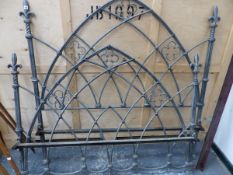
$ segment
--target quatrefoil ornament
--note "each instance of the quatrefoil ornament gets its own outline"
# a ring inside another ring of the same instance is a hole
[[[170,41],[168,44],[161,49],[162,54],[167,61],[173,61],[179,57],[180,55],[180,49],[176,42],[174,41]]]
[[[51,98],[48,99],[50,100],[48,100],[50,104],[51,104],[57,109],[63,109],[66,103],[69,101],[70,97],[68,94],[64,94],[66,93],[60,90],[56,90]]]
[[[87,52],[85,47],[83,47],[79,41],[77,41],[75,47],[76,47],[77,57],[79,61],[86,53]]]
[[[118,55],[117,55],[111,50],[106,50],[106,51],[102,56],[102,58],[104,62],[106,65],[106,66],[111,67],[115,66],[120,63],[120,59]]]

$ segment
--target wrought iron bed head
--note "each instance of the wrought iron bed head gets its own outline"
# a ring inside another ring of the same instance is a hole
[[[186,167],[192,160],[192,146],[198,139],[198,132],[202,129],[201,120],[213,47],[215,39],[215,30],[220,19],[218,15],[218,7],[214,8],[213,15],[210,19],[210,36],[190,49],[186,50],[176,35],[160,16],[149,7],[139,0],[112,0],[88,14],[86,18],[71,34],[59,50],[32,34],[30,25],[32,13],[30,11],[28,0],[23,0],[24,11],[19,14],[24,18],[26,29],[26,37],[28,44],[31,67],[33,90],[24,87],[18,83],[18,68],[23,67],[17,64],[17,59],[14,53],[12,57],[12,64],[8,66],[12,71],[16,113],[18,142],[15,147],[21,149],[22,161],[22,173],[28,174],[28,148],[42,147],[44,157],[45,173],[57,174],[49,168],[48,158],[49,148],[53,147],[74,146],[80,146],[82,165],[76,173],[85,169],[91,172],[103,172],[111,170],[122,171],[137,167],[142,169],[157,170],[174,167],[172,163],[172,157],[176,146],[179,141],[183,144],[189,155],[184,163]],[[167,145],[167,159],[162,165],[154,167],[143,167],[138,164],[138,153],[142,143],[160,143],[164,141]],[[55,54],[47,73],[41,80],[38,76],[33,45],[35,41],[52,50]],[[29,128],[22,128],[19,88],[34,95],[36,108]],[[87,164],[87,145],[102,145],[108,155],[106,168],[91,170]],[[127,167],[114,167],[114,149],[120,144],[132,145],[132,164]],[[192,50],[208,42],[208,48],[202,78],[199,73],[200,63],[198,54],[190,58]],[[184,85],[174,71],[175,67],[181,63],[190,69],[191,76]],[[162,35],[150,34],[148,26],[144,26],[148,19],[162,30]],[[98,38],[90,37],[90,32],[98,27],[93,28],[92,24],[102,26],[104,21],[114,19],[114,22],[109,22],[106,27],[101,30],[96,31]],[[54,78],[53,74],[56,72],[56,67],[65,61],[68,66],[64,73]],[[137,45],[131,42],[132,38],[118,33],[128,31],[141,42]],[[75,114],[79,125],[73,125],[72,120],[73,111],[80,111]],[[56,119],[49,127],[44,121],[46,117]],[[182,109],[189,109],[190,114],[186,117]],[[72,84],[78,80],[80,82],[78,87],[73,88]],[[162,68],[160,72],[155,69],[157,62]],[[24,143],[22,137],[24,131],[28,137]],[[91,75],[86,72],[91,69],[93,71]],[[145,119],[140,123],[140,115]],[[183,164],[175,168],[184,168]],[[146,42],[148,49],[143,48]],[[168,79],[170,84],[165,84]],[[116,36],[121,36],[119,40]],[[171,123],[171,119],[176,122]]]

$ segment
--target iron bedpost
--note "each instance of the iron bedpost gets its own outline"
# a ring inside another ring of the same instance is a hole
[[[36,110],[40,105],[41,101],[40,100],[40,95],[38,83],[39,82],[37,74],[36,63],[35,59],[33,42],[33,38],[31,30],[31,25],[30,27],[31,21],[31,16],[35,16],[34,15],[30,10],[30,8],[28,0],[23,0],[23,11],[19,14],[24,18],[25,28],[25,37],[27,40],[29,53],[30,63],[32,76],[31,80],[32,78],[33,87],[35,98]],[[44,129],[43,122],[42,114],[41,111],[39,111],[38,116],[38,123],[37,130],[40,131]],[[47,164],[47,152],[46,148],[43,148],[44,164]],[[45,137],[44,134],[39,132],[41,141],[43,142],[45,141]]]
[[[197,55],[199,54],[195,55],[194,60],[194,66],[193,64],[194,68],[193,81],[194,92],[193,90],[194,95],[193,93],[192,105],[191,120],[191,126],[194,127],[193,129],[195,129],[195,128],[198,124],[197,113],[197,105],[200,93],[199,86],[198,78],[200,66],[201,66],[200,63],[199,55]]]
[[[20,102],[19,89],[18,77],[19,71],[18,73],[18,68],[22,68],[22,65],[18,64],[17,63],[17,57],[15,53],[13,54],[12,55],[12,64],[10,64],[9,63],[8,68],[11,68],[11,73],[13,80],[13,85],[12,85],[14,92],[15,111],[16,121],[16,126],[17,140],[20,144],[22,141],[23,131],[22,127],[21,114]]]
[[[34,49],[33,45],[31,29],[30,25],[31,21],[30,18],[33,14],[30,10],[29,4],[27,0],[23,0],[23,7],[24,11],[22,12],[20,12],[20,16],[22,16],[24,17],[24,21],[26,28],[26,32],[25,37],[27,40],[29,52],[30,64],[31,65],[32,81],[34,90],[35,98],[36,107],[38,107],[40,103],[40,101],[39,96],[40,98],[38,83],[37,73],[35,59],[34,53]],[[41,129],[43,126],[42,118],[41,114],[39,114],[38,121],[38,129]]]
[[[207,86],[209,74],[209,70],[211,62],[212,54],[213,49],[215,40],[215,33],[217,26],[217,24],[220,20],[220,18],[218,14],[218,8],[219,7],[215,6],[213,12],[213,17],[212,15],[209,19],[210,25],[210,35],[208,44],[208,48],[206,57],[206,61],[204,69],[204,73],[203,76],[201,89],[200,96],[198,103],[198,107],[197,118],[199,127],[201,128],[201,121],[203,109],[204,104],[204,100],[206,93]]]
[[[193,93],[192,102],[191,113],[190,128],[191,132],[191,136],[195,138],[195,140],[194,141],[190,141],[187,148],[187,159],[186,163],[187,165],[190,164],[193,158],[193,152],[195,145],[195,141],[196,141],[198,136],[198,132],[199,128],[198,129],[197,112],[197,105],[200,93],[199,89],[199,85],[198,78],[200,66],[201,66],[200,63],[199,55],[198,54],[194,56],[194,64],[192,65],[194,69],[193,70]]]
[[[17,57],[15,53],[13,53],[12,56],[12,63],[8,65],[8,68],[11,68],[11,73],[13,80],[13,85],[12,85],[14,92],[15,111],[16,121],[16,129],[15,129],[17,136],[17,140],[18,144],[23,142],[23,132],[21,116],[20,98],[19,89],[18,77],[19,71],[18,73],[18,68],[22,68],[22,65],[18,64],[17,63]],[[20,148],[21,156],[21,174],[28,174],[27,167],[27,160],[24,153],[24,149],[22,148]]]

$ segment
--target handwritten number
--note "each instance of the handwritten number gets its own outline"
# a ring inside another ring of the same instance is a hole
[[[133,6],[129,5],[127,10],[128,16],[129,17],[134,16],[134,12],[135,10]]]
[[[112,7],[110,5],[108,9],[109,11],[109,18],[111,21],[112,13],[111,15],[112,11]]]
[[[142,13],[143,13],[145,8],[142,6],[139,7],[135,4],[130,4],[126,7],[128,8],[123,8],[125,7],[121,5],[117,5],[114,10],[111,5],[110,7],[109,5],[108,10],[109,12],[108,17],[110,21],[112,18],[112,11],[116,10],[115,11],[115,15],[118,15],[114,18],[117,20],[119,20],[121,18],[128,17],[126,18],[132,17],[137,14],[138,10],[140,10],[139,14],[140,13],[141,13],[138,17],[138,20],[141,20],[142,16]],[[94,16],[96,16],[96,20],[101,20],[105,17],[104,16],[103,10],[101,10]],[[91,14],[95,13],[94,12],[94,7],[92,4],[91,9]],[[97,5],[95,8],[97,9],[95,10],[99,10],[100,6]],[[86,17],[89,17],[89,14],[86,14]],[[89,19],[93,19],[93,15],[92,17]]]
[[[144,7],[142,6],[138,8],[141,10],[141,14],[144,12]],[[141,20],[142,15],[140,15],[139,16],[138,20]]]
[[[123,7],[118,5],[115,10],[115,13],[117,16],[116,17],[117,21],[119,18],[117,17],[118,16],[121,17],[123,17]]]

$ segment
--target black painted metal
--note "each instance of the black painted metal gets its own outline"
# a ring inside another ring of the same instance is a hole
[[[217,7],[214,8],[214,14],[210,19],[211,27],[210,38],[202,41],[192,48],[186,50],[170,27],[151,9],[139,0],[112,0],[91,13],[70,36],[59,50],[33,35],[30,28],[30,20],[31,14],[27,0],[23,0],[24,12],[20,12],[26,25],[26,37],[28,44],[32,75],[33,91],[18,84],[17,77],[18,73],[16,56],[13,57],[12,72],[14,85],[18,140],[16,147],[21,150],[22,164],[22,174],[28,174],[28,148],[42,147],[44,156],[44,169],[42,173],[59,174],[50,170],[48,159],[51,147],[74,146],[79,146],[83,165],[79,170],[67,173],[72,174],[86,170],[90,172],[101,173],[112,170],[125,171],[137,167],[143,169],[158,170],[169,168],[181,168],[189,167],[193,159],[193,147],[198,139],[198,133],[201,128],[200,124],[206,89],[208,76],[214,41],[215,29],[219,20]],[[99,44],[117,30],[124,25],[131,28],[151,46],[152,50],[145,56],[143,60],[139,60],[125,51],[109,43],[99,48]],[[167,142],[167,161],[164,165],[151,168],[139,166],[138,159],[138,152],[142,143]],[[26,142],[22,142],[22,129],[20,109],[19,88],[34,96],[36,109],[29,128],[24,128],[27,138]],[[41,44],[55,52],[55,56],[43,80],[39,80],[36,68],[36,63],[34,54],[33,41]],[[91,43],[82,38],[81,33],[94,19],[103,20],[106,13],[110,19],[115,18],[118,23],[106,31],[95,41]],[[103,169],[90,170],[87,165],[87,148],[91,145],[102,145],[108,156],[108,167]],[[133,21],[142,21],[149,14],[167,33],[166,38],[158,44]],[[131,144],[133,149],[133,164],[126,168],[113,166],[114,147],[121,144]],[[200,63],[198,54],[192,62],[189,54],[196,48],[206,43],[209,42],[208,47],[203,79],[198,78]],[[193,76],[185,86],[181,86],[173,70],[174,66],[184,60]],[[86,119],[90,120],[88,128],[74,128],[69,122],[69,112],[75,110],[87,113]],[[150,109],[150,115],[146,123],[138,127],[132,127],[128,117],[138,109]],[[182,142],[187,153],[183,166],[177,166],[172,163],[175,147],[178,142]],[[147,66],[153,54],[157,54],[167,69],[159,75],[150,70]],[[63,74],[52,81],[52,77],[55,68],[64,59],[71,67]],[[163,113],[164,109],[172,110],[177,122],[176,126],[170,127],[165,125],[162,119],[167,117]],[[110,86],[117,95],[115,104],[106,104],[104,101],[106,90]],[[113,127],[105,127],[101,126],[101,120],[105,120],[105,115],[109,112],[119,123]],[[69,89],[73,79],[77,74],[84,83],[78,90],[74,92]],[[100,71],[90,78],[83,71],[82,67],[87,65],[93,66]],[[48,115],[41,115],[47,111],[56,122],[49,128],[44,128],[43,119]],[[165,76],[169,76],[174,86],[173,92],[163,82]],[[190,108],[190,122],[185,122],[185,117],[181,110]],[[64,51],[71,48],[75,50],[74,59],[67,56]],[[126,74],[120,72],[120,68],[127,68],[133,76],[129,79]],[[151,82],[148,88],[143,81],[142,75]],[[82,94],[88,95],[91,100],[87,102],[83,99]],[[57,139],[56,136],[64,136],[65,133],[71,135],[64,139]],[[185,100],[191,95],[192,103],[186,105]],[[101,87],[95,84],[105,78]],[[123,86],[127,86],[126,91],[121,90]],[[159,126],[152,125],[156,121]],[[112,12],[114,6],[117,11]],[[41,94],[38,90],[41,85]],[[62,123],[63,129],[59,128]]]
[[[18,68],[22,68],[22,65],[17,64],[17,58],[16,54],[13,54],[12,57],[12,64],[9,64],[8,67],[12,69],[11,73],[13,78],[13,85],[12,85],[14,92],[14,98],[16,110],[15,109],[16,123],[16,132],[18,136],[18,142],[22,142],[23,129],[22,129],[21,112],[20,103],[19,88],[18,77],[19,71],[18,73]]]
[[[233,64],[233,55],[230,62],[230,64],[229,62],[227,73],[225,77],[224,81],[216,106],[215,111],[214,111],[212,120],[203,145],[197,164],[196,168],[200,170],[204,170],[205,166],[206,165],[209,153],[214,140],[215,135],[217,131],[222,115],[224,111],[225,105],[226,105],[229,94],[230,93],[233,82],[233,68],[232,70]]]
[[[216,7],[214,7],[213,16],[212,16],[209,18],[210,26],[211,27],[209,41],[208,45],[208,49],[206,58],[206,62],[204,71],[203,80],[202,79],[203,83],[202,84],[200,98],[198,104],[198,119],[199,125],[201,124],[201,120],[202,112],[204,104],[204,100],[207,86],[209,71],[209,69],[211,61],[212,53],[214,45],[215,39],[215,31],[219,21],[220,21],[220,18],[218,14],[218,8]]]
[[[33,88],[33,92],[35,96],[35,105],[36,109],[38,108],[41,102],[39,97],[40,95],[38,83],[39,82],[37,74],[36,62],[35,59],[33,41],[33,35],[32,37],[30,22],[31,24],[31,16],[35,16],[34,15],[31,11],[30,13],[30,8],[29,4],[27,0],[23,0],[23,12],[20,12],[20,17],[21,15],[24,19],[25,27],[25,38],[27,39],[29,54],[30,63],[31,67],[32,79]],[[38,131],[42,130],[44,129],[43,124],[43,120],[41,111],[37,113],[38,122],[37,127]],[[43,148],[43,152],[45,164],[47,161],[47,153],[46,149]],[[45,141],[45,137],[43,133],[40,134],[41,140],[43,142]]]
[[[12,64],[10,64],[9,63],[8,68],[11,68],[11,72],[13,79],[13,87],[12,85],[14,92],[15,110],[16,122],[16,128],[15,130],[17,134],[17,143],[22,143],[23,139],[23,130],[22,125],[21,110],[20,101],[19,86],[20,88],[18,81],[18,77],[19,71],[18,73],[18,68],[22,68],[22,65],[18,64],[17,63],[17,58],[16,54],[12,54]],[[20,149],[21,158],[21,162],[25,162],[24,151],[23,149]],[[25,163],[22,163],[21,166],[22,173],[24,173],[27,168]]]

